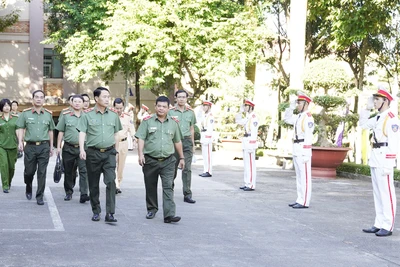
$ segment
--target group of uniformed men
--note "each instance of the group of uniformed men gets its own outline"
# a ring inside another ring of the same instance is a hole
[[[155,108],[156,114],[142,116],[142,121],[135,135],[132,116],[124,112],[124,102],[118,97],[114,102],[114,108],[109,108],[110,94],[108,89],[100,87],[94,90],[95,107],[87,108],[90,100],[87,95],[75,95],[70,98],[71,107],[62,111],[56,128],[52,119],[51,111],[44,108],[44,93],[40,90],[33,92],[33,107],[23,111],[17,121],[19,149],[25,152],[24,165],[25,163],[24,177],[27,199],[32,199],[32,186],[33,176],[37,170],[38,187],[36,194],[37,205],[42,205],[49,156],[53,156],[53,129],[58,129],[57,154],[62,153],[65,174],[64,187],[66,195],[64,200],[71,200],[76,177],[76,169],[79,167],[81,203],[90,200],[93,213],[92,221],[100,221],[99,180],[102,172],[106,186],[106,222],[115,222],[115,194],[122,193],[120,186],[128,147],[127,139],[134,135],[138,140],[138,160],[144,174],[146,193],[147,219],[153,219],[158,211],[157,184],[160,175],[163,191],[163,210],[165,223],[178,222],[181,218],[175,215],[175,203],[173,198],[174,180],[179,169],[182,175],[184,202],[193,204],[197,202],[192,198],[191,183],[191,164],[195,148],[194,137],[194,126],[199,120],[201,135],[200,140],[204,164],[202,177],[212,177],[212,151],[214,118],[211,112],[212,102],[203,101],[203,111],[197,119],[193,111],[187,104],[188,92],[179,89],[175,94],[176,106],[170,107],[170,100],[164,96],[157,97]],[[372,228],[362,229],[367,233],[374,233],[378,236],[388,236],[392,234],[396,209],[396,198],[393,179],[393,171],[400,139],[398,118],[389,109],[393,96],[381,87],[370,100],[366,110],[360,113],[360,127],[373,130],[373,147],[369,163],[371,172],[376,215]],[[293,160],[296,174],[297,200],[288,206],[297,209],[309,208],[312,186],[311,163],[311,150],[314,128],[314,120],[308,108],[312,99],[303,93],[299,93],[297,100],[286,109],[284,119],[286,123],[294,125],[293,150]],[[243,109],[236,117],[236,123],[244,125],[244,136],[242,140],[244,168],[244,184],[240,189],[254,192],[256,184],[255,156],[257,147],[258,119],[254,112],[255,103],[246,99]],[[378,114],[369,119],[370,111],[373,107],[378,110]],[[142,113],[146,113],[149,107],[142,105]],[[61,152],[62,139],[64,144]],[[243,119],[242,112],[246,114]]]

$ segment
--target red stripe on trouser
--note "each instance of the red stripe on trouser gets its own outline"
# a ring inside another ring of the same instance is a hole
[[[210,168],[211,164],[210,159],[211,159],[210,148],[210,144],[208,144],[208,173],[210,173]]]
[[[390,184],[390,180],[389,175],[387,175],[387,179],[389,192],[390,200],[392,215],[392,225],[390,231],[392,231],[394,226],[394,216],[395,218],[394,211],[393,202],[392,197]]]
[[[308,190],[308,176],[307,167],[307,163],[303,163],[305,164],[305,168],[306,184],[305,197],[303,206],[307,206],[306,205]]]
[[[251,153],[249,159],[250,157],[250,178],[251,188],[253,188],[252,181],[253,176],[252,169],[252,158]]]

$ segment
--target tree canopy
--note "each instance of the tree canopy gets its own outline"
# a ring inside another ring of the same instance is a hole
[[[71,77],[76,80],[86,80],[97,75],[99,71],[103,71],[111,77],[118,71],[129,72],[140,69],[141,83],[146,87],[151,88],[153,92],[167,94],[171,88],[171,84],[177,84],[180,88],[185,86],[180,83],[183,77],[190,77],[188,82],[193,91],[195,99],[207,90],[218,87],[228,79],[239,75],[243,69],[244,62],[255,62],[264,43],[269,36],[264,27],[260,27],[257,18],[253,16],[250,9],[236,1],[212,0],[157,1],[141,0],[89,1],[71,1],[49,0],[52,4],[51,31],[48,41],[56,44],[70,70]]]

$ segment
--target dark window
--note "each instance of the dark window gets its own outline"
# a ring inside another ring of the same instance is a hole
[[[43,70],[44,78],[63,78],[63,69],[60,60],[59,56],[56,51],[50,48],[44,48],[44,59]]]

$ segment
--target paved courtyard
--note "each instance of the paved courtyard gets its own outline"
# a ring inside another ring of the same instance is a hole
[[[330,180],[314,179],[311,205],[309,209],[299,210],[289,208],[287,204],[294,201],[296,196],[294,171],[282,169],[274,164],[274,159],[264,158],[257,161],[258,174],[256,191],[246,192],[238,189],[243,183],[243,162],[234,158],[234,152],[216,151],[213,178],[202,178],[197,175],[203,171],[201,153],[197,150],[197,162],[193,164],[193,174],[192,191],[196,204],[183,203],[180,179],[176,181],[175,199],[177,206],[177,214],[183,218],[178,224],[164,224],[162,216],[161,191],[159,187],[160,211],[152,221],[145,218],[146,213],[143,177],[135,151],[129,153],[121,194],[117,196],[116,224],[105,224],[103,212],[101,222],[92,222],[90,204],[79,204],[79,192],[68,202],[64,201],[62,181],[57,185],[51,180],[56,157],[50,160],[44,206],[38,206],[35,200],[26,200],[23,179],[23,159],[18,159],[16,175],[9,195],[0,193],[1,210],[0,229],[0,266],[102,266],[155,266],[159,267],[192,266],[224,266],[228,267],[243,266],[400,266],[400,224],[396,228],[392,237],[379,238],[372,234],[364,234],[361,229],[373,225],[374,211],[371,183],[363,180],[341,179]],[[105,209],[105,190],[103,185],[101,193],[102,208]],[[33,184],[36,191],[36,177]]]

